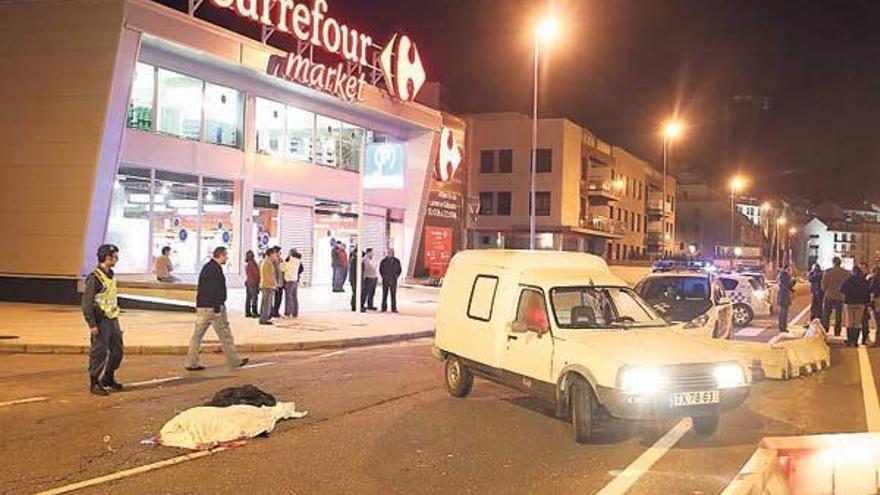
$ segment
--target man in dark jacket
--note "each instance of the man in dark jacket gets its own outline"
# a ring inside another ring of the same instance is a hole
[[[206,369],[199,362],[199,350],[206,331],[213,325],[230,368],[238,368],[248,363],[248,358],[241,359],[238,355],[230,328],[225,304],[227,297],[227,292],[225,276],[223,272],[223,265],[227,262],[228,256],[226,247],[218,247],[214,250],[212,260],[205,264],[200,273],[198,283],[197,302],[197,314],[194,331],[191,338],[186,361],[185,368],[190,371],[197,371]]]
[[[389,249],[385,257],[380,263],[379,270],[382,280],[382,296],[381,311],[386,312],[388,307],[387,302],[389,294],[391,298],[391,311],[397,314],[397,298],[396,298],[398,279],[402,272],[401,264],[399,259],[395,257],[393,249]]]
[[[868,331],[863,328],[863,316],[867,306],[871,299],[870,288],[859,265],[855,264],[851,276],[845,280],[839,291],[843,294],[847,317],[847,346],[857,347],[859,342],[859,336],[861,333],[863,346],[867,344],[867,337]]]
[[[869,279],[869,287],[872,299],[868,307],[874,318],[875,322],[875,331],[874,346],[880,345],[880,318],[880,266],[876,266],[873,270],[871,277]]]
[[[823,273],[818,263],[815,263],[809,273],[808,280],[810,284],[811,291],[810,322],[817,318],[821,319],[823,314],[824,291],[822,289],[822,281]]]
[[[357,245],[352,250],[349,256],[349,261],[348,276],[352,294],[350,304],[352,312],[358,311],[358,305],[356,301],[357,297],[357,282],[359,273],[357,259]],[[362,285],[362,292],[364,291],[363,284]],[[364,299],[362,294],[361,300]],[[363,307],[363,303],[361,303],[361,307]]]
[[[118,391],[124,387],[115,380],[115,372],[121,365],[124,350],[122,332],[118,321],[119,311],[117,296],[117,283],[112,269],[118,261],[118,246],[106,244],[99,247],[97,254],[99,264],[86,280],[81,305],[82,312],[90,331],[89,374],[90,378],[90,392],[96,395],[105,396],[109,394],[109,390]]]
[[[832,267],[824,271],[821,286],[824,293],[824,299],[823,324],[827,331],[830,329],[830,322],[832,311],[835,315],[834,335],[839,336],[841,333],[843,317],[842,318],[844,298],[840,290],[843,283],[850,275],[850,272],[842,267],[842,259],[835,256],[832,260]]]
[[[788,318],[789,309],[791,304],[795,283],[789,272],[789,266],[785,265],[777,276],[778,289],[777,293],[778,319],[778,324],[779,332],[787,332]]]

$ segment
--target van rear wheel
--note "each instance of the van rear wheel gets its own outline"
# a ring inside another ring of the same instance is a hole
[[[574,440],[578,443],[586,443],[592,438],[594,427],[594,422],[595,398],[589,384],[583,378],[574,378],[571,383],[569,396],[570,396],[572,431]]]
[[[445,378],[447,390],[452,396],[459,398],[464,398],[471,392],[473,385],[473,375],[462,363],[456,356],[449,355],[445,362]]]
[[[720,419],[719,415],[706,416],[692,417],[693,429],[701,436],[711,436],[717,429]]]

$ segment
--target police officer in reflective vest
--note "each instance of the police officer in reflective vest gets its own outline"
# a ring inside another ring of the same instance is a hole
[[[99,264],[86,279],[82,302],[82,312],[91,332],[91,344],[89,358],[90,392],[96,395],[107,396],[110,390],[119,391],[124,387],[115,380],[115,372],[119,367],[123,358],[123,345],[122,332],[118,323],[119,310],[117,298],[117,283],[112,269],[118,261],[118,246],[106,244],[99,247],[97,254]]]

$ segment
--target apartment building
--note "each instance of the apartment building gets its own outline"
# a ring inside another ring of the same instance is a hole
[[[615,260],[641,259],[669,252],[674,244],[674,202],[676,183],[672,177],[668,179],[666,208],[662,196],[662,174],[645,161],[596,137],[594,133],[566,119],[539,120],[536,168],[536,248],[543,249],[591,252]],[[469,188],[479,200],[479,208],[472,234],[472,245],[478,248],[498,247],[520,249],[529,248],[531,121],[526,115],[512,113],[470,115],[466,119],[469,160]]]
[[[805,246],[798,264],[802,266],[811,266],[817,262],[823,268],[830,268],[833,257],[838,257],[842,259],[844,267],[851,269],[856,262],[869,269],[876,265],[880,262],[880,223],[871,221],[824,220],[818,217],[814,217],[803,227],[803,235],[798,238]]]

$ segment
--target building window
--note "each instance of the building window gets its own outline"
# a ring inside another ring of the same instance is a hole
[[[503,216],[509,216],[511,213],[511,207],[512,197],[511,192],[497,192],[496,210],[496,214]]]
[[[205,83],[205,140],[210,143],[239,148],[242,144],[242,96],[240,92],[234,89],[221,86],[210,83]]]
[[[480,198],[480,215],[494,215],[494,197],[493,193],[489,192],[481,192],[479,196]]]
[[[204,177],[202,184],[202,209],[200,217],[200,234],[201,238],[200,247],[202,261],[212,258],[214,249],[218,247],[226,247],[230,260],[236,259],[233,241],[233,224],[234,186],[232,181]]]
[[[283,104],[261,98],[256,98],[255,111],[256,141],[256,152],[274,155],[281,155],[283,151],[282,144],[284,132],[285,118],[285,108]]]
[[[155,79],[155,70],[153,66],[138,62],[136,65],[132,85],[127,125],[131,128],[147,131],[151,131],[153,122],[153,106]]]
[[[367,136],[366,130],[361,127],[346,123],[342,123],[341,133],[336,140],[337,148],[338,166],[343,169],[356,172],[360,169],[361,152]]]
[[[512,173],[513,161],[513,151],[509,149],[498,150],[498,173]]]
[[[152,221],[153,255],[160,253],[164,246],[171,247],[176,273],[199,273],[199,253],[197,248],[199,232],[199,178],[195,176],[161,171],[156,171],[155,192]]]
[[[495,169],[494,164],[495,158],[495,154],[494,150],[482,150],[480,156],[480,173],[487,174],[494,173]]]
[[[293,107],[288,106],[286,109],[286,123],[287,151],[292,159],[307,162],[312,162],[314,158],[315,124],[315,114],[310,112]]]
[[[163,69],[158,69],[158,109],[157,128],[158,132],[194,140],[200,140],[201,134],[203,91],[203,82],[195,78]]]
[[[120,166],[114,185],[107,227],[106,241],[119,247],[124,256],[120,256],[119,261],[114,269],[119,273],[146,273],[150,266],[148,247],[149,243],[151,192],[151,170]]]
[[[551,209],[551,196],[549,191],[539,191],[535,193],[535,216],[549,216]]]
[[[536,155],[536,171],[539,173],[547,173],[551,172],[552,168],[552,150],[545,148],[538,148]]]

